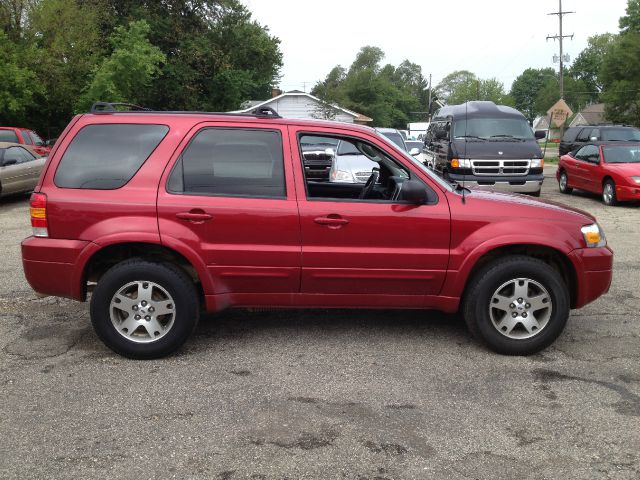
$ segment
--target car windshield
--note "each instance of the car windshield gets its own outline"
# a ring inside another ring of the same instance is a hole
[[[603,154],[604,162],[612,164],[629,163],[640,163],[640,145],[635,145],[633,146],[613,146],[615,147],[607,146],[603,147]]]
[[[623,129],[622,128],[618,129],[602,129],[602,141],[640,141],[640,130],[628,128]]]
[[[18,138],[16,133],[12,130],[1,130],[0,128],[0,142],[3,142],[18,143]]]
[[[527,140],[535,140],[532,129],[525,119],[513,118],[470,118],[454,122],[454,138],[463,138],[467,137],[501,141],[506,139]]]
[[[416,141],[406,141],[406,145],[409,150],[413,148],[415,148],[422,149],[423,145],[422,142]]]
[[[403,150],[405,149],[405,146],[404,141],[402,137],[399,133],[395,132],[379,132],[383,135],[389,139]]]

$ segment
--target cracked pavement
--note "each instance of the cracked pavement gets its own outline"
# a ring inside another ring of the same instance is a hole
[[[27,197],[0,199],[0,438],[0,477],[4,479],[49,478],[329,479],[334,478],[361,479],[636,479],[640,477],[640,260],[640,206],[606,208],[596,196],[578,192],[566,197],[558,193],[554,178],[546,178],[542,196],[593,212],[603,227],[615,254],[615,274],[610,294],[572,314],[564,334],[548,350],[528,358],[505,357],[491,353],[470,338],[462,322],[444,315],[414,311],[229,311],[204,318],[180,354],[158,361],[130,361],[114,354],[100,343],[89,324],[88,305],[61,299],[35,297],[22,275],[19,241],[30,233]]]

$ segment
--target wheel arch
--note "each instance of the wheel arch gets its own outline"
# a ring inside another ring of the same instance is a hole
[[[577,273],[573,264],[569,258],[561,251],[555,248],[549,246],[536,244],[513,244],[511,245],[505,245],[493,248],[483,253],[474,263],[466,276],[464,286],[463,293],[461,297],[461,305],[464,304],[464,300],[469,288],[478,272],[487,265],[500,258],[511,255],[522,255],[537,259],[542,261],[550,266],[560,274],[568,288],[570,299],[570,304],[572,308],[576,303],[578,290]]]

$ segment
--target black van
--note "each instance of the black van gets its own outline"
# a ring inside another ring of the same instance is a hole
[[[461,105],[445,106],[436,113],[427,131],[425,138],[425,163],[433,168],[446,179],[470,186],[485,187],[513,192],[526,193],[539,197],[543,180],[543,154],[536,140],[545,137],[545,131],[534,132],[524,116],[515,109],[488,101],[471,101]]]

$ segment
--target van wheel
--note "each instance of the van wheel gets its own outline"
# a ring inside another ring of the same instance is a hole
[[[560,334],[564,328],[569,315],[569,293],[567,287],[559,273],[544,262],[530,257],[517,255],[507,257],[489,264],[480,270],[469,283],[470,289],[466,292],[463,307],[463,312],[466,324],[473,335],[480,339],[496,352],[508,355],[527,355],[535,353],[549,346]]]
[[[608,179],[603,184],[602,198],[604,203],[609,206],[616,206],[618,203],[616,195],[615,183],[612,180]]]
[[[196,326],[199,316],[199,302],[195,287],[190,278],[180,269],[171,264],[151,262],[139,259],[133,259],[117,264],[106,272],[99,281],[92,295],[90,309],[92,324],[99,338],[112,350],[126,357],[137,359],[150,359],[166,356],[182,346]]]
[[[560,175],[559,181],[559,191],[564,194],[568,194],[572,193],[573,189],[573,188],[569,187],[568,184],[568,177],[566,173],[567,172],[562,171]]]

